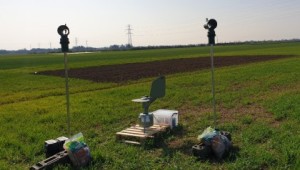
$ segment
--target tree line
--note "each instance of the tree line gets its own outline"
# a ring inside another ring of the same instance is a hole
[[[158,49],[175,48],[194,47],[205,46],[208,44],[198,44],[178,45],[167,45],[147,46],[139,46],[121,45],[113,44],[115,45],[111,45],[108,47],[103,47],[97,48],[93,47],[77,46],[71,48],[69,52],[86,52],[107,51],[118,51],[133,50],[137,50]],[[0,49],[0,55],[15,54],[31,54],[52,53],[58,53],[62,52],[60,48],[34,48],[29,50],[25,49],[13,50],[8,50]],[[300,39],[286,39],[282,40],[274,40],[254,41],[249,41],[225,42],[215,44],[218,46],[227,45],[252,44],[261,43],[292,42],[300,42]]]

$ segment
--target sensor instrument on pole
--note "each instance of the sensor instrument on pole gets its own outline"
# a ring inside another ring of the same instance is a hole
[[[204,28],[208,30],[208,44],[209,44],[211,48],[210,47],[211,63],[211,68],[212,78],[211,76],[212,82],[212,88],[213,102],[212,100],[213,105],[214,121],[214,125],[216,129],[216,116],[217,118],[216,111],[215,94],[215,86],[214,69],[214,54],[213,47],[215,44],[215,37],[216,35],[214,30],[217,26],[217,21],[214,19],[209,19],[211,20],[206,19],[207,23],[207,24],[204,25]]]
[[[67,52],[69,52],[69,41],[68,36],[70,32],[68,27],[66,26],[68,25],[62,25],[58,27],[57,31],[58,33],[61,37],[60,39],[61,49],[64,54],[64,63],[65,75],[65,79],[66,97],[66,101],[67,117],[67,121],[68,135],[71,136],[70,127],[70,113],[69,104],[70,106],[69,97],[69,93],[68,76],[68,67]]]

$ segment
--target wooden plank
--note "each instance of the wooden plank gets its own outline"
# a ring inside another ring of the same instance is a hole
[[[142,138],[146,137],[143,133],[143,135],[128,133],[118,132],[115,134],[119,135],[130,136],[142,137]]]
[[[145,133],[141,131],[134,131],[128,130],[124,130],[120,132],[124,133],[128,133],[137,134],[148,136],[152,135],[154,133],[145,132],[147,133]]]
[[[149,137],[151,138],[151,136],[141,135],[137,134],[133,134],[127,133],[118,132],[117,135],[119,135],[123,136],[121,135],[126,136],[131,136],[144,138]]]
[[[161,129],[157,128],[153,128],[149,129],[151,128],[146,128],[145,131],[147,133],[153,133],[154,132],[155,133],[161,131]],[[135,129],[134,130],[143,132],[144,134],[144,128],[141,128],[139,127]],[[134,129],[129,129],[132,130]],[[128,130],[127,128],[126,130]]]
[[[142,129],[138,129],[128,128],[126,129],[121,131],[125,131],[126,130],[126,131],[139,132],[143,132],[144,134],[144,130]],[[153,132],[158,130],[150,129],[145,129],[145,132]]]
[[[121,131],[121,132],[136,133],[148,135],[151,135],[158,132],[160,130],[156,129],[145,129],[145,131],[144,133],[144,129],[133,129],[130,128],[126,129]]]
[[[137,145],[141,145],[141,142],[133,141],[127,140],[123,140],[124,143],[132,144]]]

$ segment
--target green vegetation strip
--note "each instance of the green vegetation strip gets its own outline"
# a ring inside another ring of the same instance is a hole
[[[243,54],[255,55],[264,54],[297,55],[292,58],[240,66],[235,66],[216,69],[216,92],[219,129],[231,131],[235,148],[234,152],[222,162],[206,161],[198,161],[191,155],[190,150],[193,144],[197,143],[196,137],[208,126],[212,125],[211,110],[210,70],[187,73],[179,73],[167,76],[167,95],[153,104],[149,110],[162,108],[179,110],[182,130],[165,138],[163,147],[147,149],[127,145],[115,142],[115,133],[137,122],[137,116],[142,111],[141,106],[131,102],[131,99],[147,94],[152,78],[129,82],[121,85],[105,83],[94,83],[87,81],[75,79],[70,79],[71,101],[71,129],[72,133],[83,132],[94,158],[90,168],[95,169],[297,169],[300,165],[299,145],[300,141],[300,118],[299,114],[300,102],[300,43],[288,43],[284,44],[267,44],[239,46],[218,47],[218,55]],[[34,70],[44,70],[62,68],[63,63],[53,61],[51,56],[10,56],[0,57],[1,68],[0,73],[0,125],[0,169],[26,169],[44,158],[43,145],[45,140],[58,137],[66,134],[66,118],[64,88],[64,78],[29,75]],[[96,64],[106,64],[136,62],[133,58],[121,58],[114,60],[102,59],[100,55],[97,61],[93,54],[80,56],[81,63],[71,59],[70,64],[77,67],[92,66]],[[169,49],[170,57],[153,57],[145,51],[144,61],[179,57],[175,54],[171,55],[173,49]],[[191,57],[189,49],[185,49],[187,57]],[[42,57],[46,61],[35,61],[37,57]],[[16,61],[9,66],[3,63],[10,63],[12,59]],[[57,169],[65,169],[71,167],[61,166]],[[135,52],[119,52],[129,55]],[[154,49],[148,53],[157,53]],[[201,47],[199,51],[208,49]],[[180,57],[185,56],[183,51]]]

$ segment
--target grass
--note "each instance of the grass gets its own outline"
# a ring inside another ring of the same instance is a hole
[[[215,51],[217,56],[242,55],[255,55],[290,54],[296,57],[279,60],[245,65],[220,68],[216,69],[216,89],[218,120],[218,128],[231,131],[236,151],[222,162],[206,161],[198,161],[189,153],[193,144],[197,143],[196,137],[208,126],[212,124],[210,74],[209,70],[167,75],[167,92],[165,97],[152,104],[151,110],[162,108],[179,110],[180,114],[181,133],[171,135],[164,139],[164,147],[145,149],[115,142],[115,133],[137,122],[137,116],[142,110],[141,106],[131,102],[131,99],[147,94],[152,79],[144,79],[123,84],[105,83],[95,83],[83,80],[75,79],[70,79],[71,105],[71,129],[72,133],[82,132],[92,152],[93,162],[89,169],[295,169],[300,166],[300,137],[299,133],[300,84],[300,56],[299,43],[274,43],[266,44],[227,46],[216,47]],[[66,134],[66,118],[64,88],[64,79],[57,77],[40,76],[29,74],[35,71],[63,68],[62,55],[28,55],[24,56],[0,56],[0,133],[0,169],[26,169],[38,161],[44,159],[43,144],[45,140],[58,137]],[[210,50],[206,47],[169,49],[142,51],[110,52],[79,55],[70,55],[70,67],[83,67],[95,65],[161,60],[171,58],[205,56]],[[57,169],[67,169],[71,167],[61,166]]]

